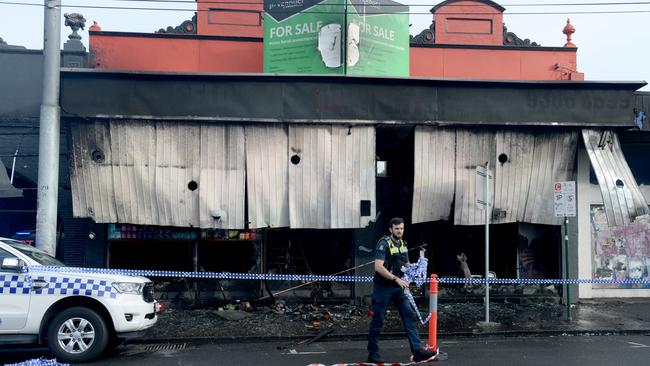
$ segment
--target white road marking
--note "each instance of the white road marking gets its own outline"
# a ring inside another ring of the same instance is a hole
[[[281,353],[284,355],[300,355],[319,354],[324,354],[327,352],[323,351],[315,351],[299,352],[295,349],[290,349],[289,352],[285,353]]]
[[[650,346],[634,342],[628,342],[630,341],[626,342],[632,346],[632,348],[649,348]]]

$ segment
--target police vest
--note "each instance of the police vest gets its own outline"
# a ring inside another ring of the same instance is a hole
[[[399,247],[396,246],[393,241],[390,237],[387,236],[383,238],[387,241],[389,252],[391,256],[394,255],[402,253],[407,253],[408,251],[407,246],[401,238],[399,241]]]
[[[385,236],[380,240],[384,240],[387,244],[387,249],[386,258],[384,262],[384,267],[395,276],[400,277],[403,275],[401,268],[408,260],[408,250],[406,242],[400,239],[396,244],[389,236]],[[395,282],[387,279],[380,275],[376,272],[374,276],[374,282],[386,286],[398,286]]]

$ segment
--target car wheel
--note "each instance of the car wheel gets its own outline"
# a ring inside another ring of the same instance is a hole
[[[59,361],[68,362],[84,362],[89,361],[99,356],[106,348],[109,336],[107,326],[103,318],[94,311],[90,309],[82,307],[75,307],[67,309],[56,315],[48,325],[47,338],[47,342],[50,350]]]

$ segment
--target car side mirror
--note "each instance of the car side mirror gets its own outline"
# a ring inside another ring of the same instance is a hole
[[[5,258],[2,260],[1,269],[11,271],[20,272],[24,264],[23,261],[17,258],[13,257],[14,258]]]

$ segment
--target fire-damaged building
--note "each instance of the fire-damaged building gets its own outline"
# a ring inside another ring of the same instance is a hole
[[[472,273],[484,273],[484,212],[476,205],[476,167],[488,165],[493,171],[492,188],[490,271],[503,278],[647,278],[650,230],[646,170],[650,148],[644,115],[649,110],[648,93],[637,92],[645,82],[587,82],[578,70],[577,49],[570,38],[575,30],[569,22],[557,26],[567,37],[563,47],[545,47],[517,36],[503,25],[503,7],[491,1],[445,1],[432,7],[432,26],[409,39],[409,77],[275,74],[264,73],[263,3],[198,1],[196,16],[180,25],[149,34],[106,31],[96,24],[89,28],[89,68],[65,68],[61,75],[61,105],[69,152],[69,181],[73,216],[92,220],[93,239],[87,262],[117,268],[308,274],[371,274],[375,242],[386,233],[391,216],[406,219],[406,238],[412,248],[425,247],[431,271],[443,276],[458,276],[457,254],[464,253]],[[555,216],[554,183],[577,181],[577,216],[569,218],[569,252],[562,252],[563,218]],[[650,289],[636,286],[582,284],[574,293],[582,297],[650,296]],[[261,297],[268,291],[257,283],[221,282],[203,289],[217,298],[238,296]],[[367,283],[320,284],[318,290],[330,298],[365,300],[371,289]],[[282,294],[311,297],[314,286]],[[268,283],[273,294],[296,284]],[[563,273],[563,260],[569,258],[569,274]]]

